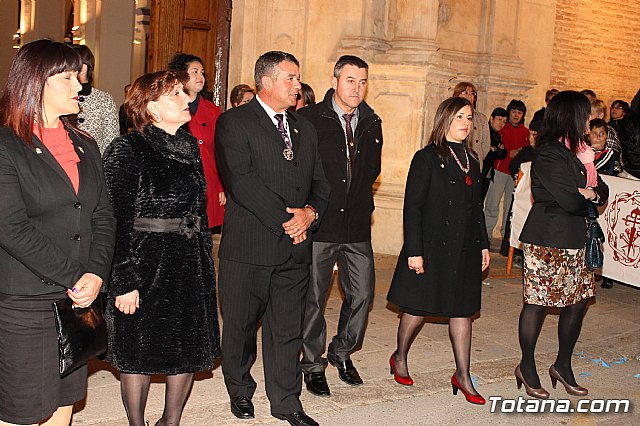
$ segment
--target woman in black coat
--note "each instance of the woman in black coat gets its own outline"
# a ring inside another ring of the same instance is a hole
[[[408,174],[404,204],[404,243],[387,298],[392,303],[398,305],[402,313],[397,336],[397,347],[390,359],[390,367],[396,381],[404,385],[412,385],[413,381],[408,373],[407,356],[410,346],[426,316],[449,316],[449,328],[456,364],[456,371],[451,380],[455,395],[460,388],[469,402],[483,405],[486,401],[474,390],[469,372],[472,322],[470,317],[480,309],[482,271],[489,266],[489,243],[485,228],[481,197],[481,180],[479,164],[469,147],[468,137],[473,127],[471,103],[463,97],[446,99],[437,109],[432,132],[427,146],[415,154]]]
[[[109,333],[108,359],[120,372],[123,399],[130,424],[142,426],[151,374],[167,374],[167,382],[164,413],[158,425],[178,425],[193,379],[193,372],[212,368],[214,360],[219,354],[219,335],[211,236],[208,230],[205,197],[206,185],[196,139],[180,127],[190,119],[188,104],[190,98],[182,90],[183,83],[189,79],[183,71],[161,71],[137,78],[128,93],[125,106],[136,130],[113,141],[104,153],[107,183],[118,224],[113,266],[109,287],[106,316]]]
[[[515,370],[518,386],[524,384],[527,394],[533,397],[545,399],[550,395],[542,386],[536,370],[534,351],[545,316],[547,307],[561,308],[558,326],[559,352],[549,371],[553,387],[559,380],[569,394],[585,396],[589,391],[577,385],[571,366],[572,354],[581,330],[582,320],[589,302],[595,294],[593,273],[585,264],[586,218],[589,214],[589,203],[604,204],[608,196],[608,187],[597,174],[593,160],[593,150],[585,144],[584,139],[589,130],[590,105],[585,95],[572,91],[559,92],[551,101],[545,113],[542,133],[538,139],[531,168],[531,188],[534,201],[520,236],[524,252],[524,304],[519,321],[519,338],[523,357]]]
[[[39,40],[22,46],[13,61],[0,102],[0,152],[0,424],[69,424],[74,402],[84,399],[87,389],[87,367],[83,366],[63,378],[59,374],[58,344],[52,302],[69,297],[77,307],[89,306],[96,298],[108,276],[112,257],[116,223],[107,193],[99,151],[95,141],[72,125],[65,116],[79,112],[78,92],[81,88],[77,75],[82,63],[77,53],[67,45],[49,40]]]

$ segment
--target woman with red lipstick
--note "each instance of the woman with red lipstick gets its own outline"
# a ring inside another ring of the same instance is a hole
[[[470,403],[485,404],[484,398],[475,391],[470,375],[470,358],[472,323],[471,317],[480,310],[482,272],[489,266],[489,244],[484,223],[481,198],[481,180],[479,164],[474,152],[469,149],[473,110],[469,100],[455,96],[442,102],[436,112],[433,130],[426,147],[416,153],[412,161],[407,180],[403,210],[404,228],[404,244],[400,254],[387,299],[400,308],[401,316],[397,337],[397,347],[390,359],[390,369],[397,383],[412,386],[413,381],[408,372],[408,353],[412,342],[422,326],[426,316],[449,317],[449,333],[455,359],[456,371],[451,379],[454,395],[460,389]]]
[[[187,71],[190,80],[184,83],[184,90],[190,98],[189,107],[192,118],[186,125],[187,130],[198,139],[199,146],[207,184],[207,209],[209,224],[209,228],[219,232],[218,228],[222,225],[224,216],[224,206],[226,202],[226,195],[218,171],[214,149],[214,138],[216,121],[221,112],[219,107],[203,97],[206,90],[205,72],[202,59],[194,55],[182,53],[177,53],[168,66],[168,70]]]
[[[88,307],[96,298],[109,274],[113,250],[116,223],[105,186],[101,158],[96,144],[90,136],[74,127],[67,117],[79,111],[78,96],[81,87],[77,77],[82,65],[79,55],[68,45],[48,40],[38,40],[25,45],[19,50],[11,66],[0,102],[0,228],[0,424],[24,424],[69,425],[74,403],[85,398],[87,390],[87,367],[83,366],[63,378],[59,374],[58,345],[52,303],[68,296],[77,306]]]
[[[151,374],[165,374],[167,380],[164,411],[157,425],[178,425],[193,381],[194,372],[210,369],[219,353],[219,333],[215,292],[215,275],[211,253],[212,241],[208,227],[205,197],[205,179],[196,139],[181,127],[191,119],[188,105],[189,99],[182,86],[188,81],[187,73],[180,71],[161,71],[142,76],[134,82],[127,95],[125,108],[136,130],[114,140],[104,152],[106,181],[117,221],[116,244],[105,315],[109,333],[109,347],[107,359],[120,373],[122,395],[130,426],[142,426]]]

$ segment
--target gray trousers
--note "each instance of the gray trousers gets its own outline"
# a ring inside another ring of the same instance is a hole
[[[491,242],[493,230],[497,223],[499,214],[500,200],[504,194],[504,199],[502,204],[503,208],[503,213],[500,234],[502,238],[504,235],[509,210],[513,196],[514,182],[513,178],[509,175],[496,170],[494,179],[489,186],[488,191],[486,195],[484,207],[485,221],[488,237]]]
[[[373,253],[371,241],[344,244],[338,243],[314,242],[310,281],[306,299],[306,304],[303,328],[303,356],[301,364],[303,371],[307,373],[324,371],[328,361],[321,356],[325,351],[327,334],[324,310],[328,291],[331,284],[334,264],[338,261],[338,275],[344,298],[340,313],[337,333],[329,345],[328,352],[332,358],[340,362],[348,361],[351,353],[362,346],[368,319],[369,309],[374,297],[375,275]]]

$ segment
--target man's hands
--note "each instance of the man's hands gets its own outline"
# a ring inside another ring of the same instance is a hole
[[[310,207],[300,208],[293,208],[287,207],[286,212],[295,215],[291,219],[282,225],[286,234],[290,236],[293,240],[293,244],[298,244],[304,241],[307,237],[306,232],[315,218],[315,213]]]
[[[77,307],[84,308],[89,307],[96,298],[100,290],[103,280],[97,275],[90,273],[84,273],[74,285],[72,289],[67,289],[67,295]]]

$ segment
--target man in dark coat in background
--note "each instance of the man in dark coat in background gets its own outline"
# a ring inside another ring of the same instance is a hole
[[[640,89],[632,101],[631,106],[624,118],[619,122],[619,135],[622,151],[621,155],[624,171],[635,177],[640,179]]]
[[[301,371],[299,357],[302,341],[302,325],[311,257],[310,231],[319,224],[319,217],[325,210],[330,191],[318,152],[316,131],[308,121],[287,109],[295,103],[300,86],[299,63],[293,55],[283,52],[267,52],[258,59],[255,66],[255,77],[258,95],[247,104],[229,110],[219,117],[216,128],[215,146],[221,174],[229,195],[225,212],[224,225],[220,246],[219,294],[224,321],[222,339],[222,369],[227,389],[231,399],[231,411],[237,418],[248,419],[255,417],[251,400],[256,388],[250,369],[256,357],[256,335],[258,322],[262,321],[263,360],[266,392],[270,402],[272,415],[293,425],[318,425],[302,409],[299,397],[301,392]]]
[[[364,100],[368,79],[368,64],[358,57],[346,55],[340,58],[334,67],[332,85],[321,103],[302,109],[301,114],[312,122],[318,133],[318,144],[324,170],[331,185],[329,204],[319,228],[314,235],[311,277],[307,298],[303,334],[303,354],[302,363],[307,389],[317,396],[330,396],[325,374],[327,360],[338,369],[340,380],[354,387],[363,383],[349,355],[361,347],[368,319],[369,307],[373,300],[375,280],[373,252],[371,242],[371,215],[374,209],[372,187],[380,172],[382,141],[381,119]],[[322,358],[326,345],[326,322],[324,316],[324,308],[336,261],[342,290],[345,296],[341,310],[337,333],[329,345],[326,358]]]

